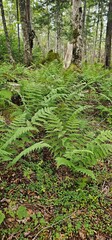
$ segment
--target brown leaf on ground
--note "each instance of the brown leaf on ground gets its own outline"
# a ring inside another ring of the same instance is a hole
[[[85,230],[84,229],[80,229],[82,230],[79,230],[79,235],[81,239],[82,240],[86,240],[87,239]]]
[[[106,240],[106,237],[102,235],[99,234],[96,236],[96,240]],[[110,238],[110,240],[111,240],[111,239]]]

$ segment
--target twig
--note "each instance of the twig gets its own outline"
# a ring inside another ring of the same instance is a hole
[[[6,235],[3,235],[2,240],[4,240],[5,236]]]

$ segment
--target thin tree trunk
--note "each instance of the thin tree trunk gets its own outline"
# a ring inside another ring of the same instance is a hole
[[[86,34],[87,36],[86,30],[87,32],[86,27],[86,10],[87,0],[84,0],[83,16],[82,17],[82,31],[83,45],[83,58],[87,61],[86,57],[87,59],[86,54],[86,36],[87,38]]]
[[[61,15],[60,10],[60,0],[56,0],[56,52],[59,52],[60,50],[60,41],[61,35],[60,37],[61,33],[61,18],[60,13]]]
[[[17,28],[18,42],[18,48],[20,54],[20,32],[19,19],[19,11],[18,0],[16,0],[16,4],[17,18]]]
[[[47,1],[47,8],[48,16],[48,20],[47,33],[47,50],[49,53],[50,47],[50,22],[49,9],[49,1]]]
[[[3,26],[6,39],[7,50],[8,52],[9,58],[11,63],[15,63],[14,59],[13,59],[10,43],[8,33],[6,22],[4,9],[3,5],[3,1],[1,0],[0,1],[1,13]]]
[[[96,30],[95,34],[94,47],[93,58],[95,61],[96,53],[96,48],[98,36],[99,23],[100,19],[100,2],[98,5],[98,14],[96,24]]]
[[[105,67],[110,67],[111,63],[111,48],[112,34],[112,0],[109,1],[109,5],[108,16],[107,21],[106,36],[105,51]]]
[[[73,52],[72,63],[74,63],[79,66],[80,66],[82,59],[82,51],[83,47],[82,40],[82,11],[81,0],[73,0]]]
[[[102,61],[101,60],[101,47],[102,43],[103,29],[103,1],[101,0],[101,10],[100,23],[100,34],[99,43],[98,56],[98,62]]]

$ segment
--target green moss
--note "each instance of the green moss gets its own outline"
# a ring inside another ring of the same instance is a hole
[[[49,63],[55,60],[58,60],[60,63],[60,58],[58,53],[53,52],[53,50],[50,50],[47,55],[46,58],[42,60],[42,64]]]
[[[81,73],[81,70],[76,64],[72,63],[68,69],[68,70],[75,71]]]
[[[73,32],[73,38],[76,39],[77,39],[77,38],[80,34],[79,35],[78,29],[74,29]]]

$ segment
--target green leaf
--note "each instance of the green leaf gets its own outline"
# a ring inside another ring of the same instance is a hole
[[[0,224],[4,221],[5,217],[4,213],[0,210]]]
[[[27,211],[27,210],[25,206],[19,206],[18,210],[17,211],[17,215],[19,219],[21,219],[26,218],[28,214]]]

